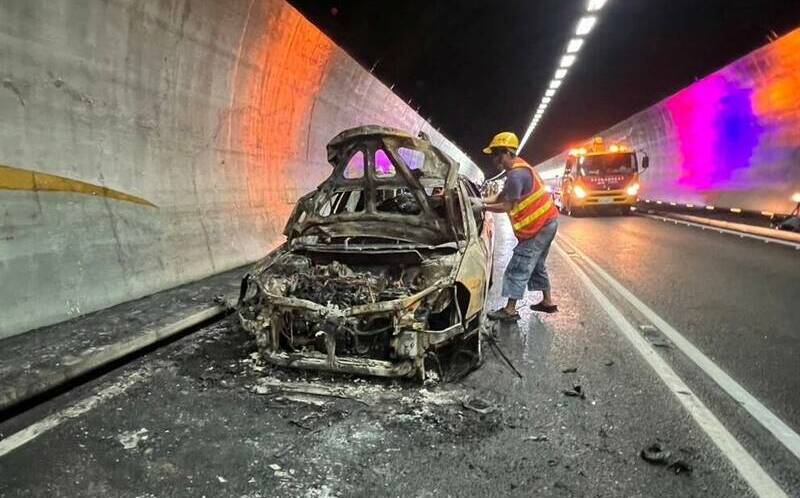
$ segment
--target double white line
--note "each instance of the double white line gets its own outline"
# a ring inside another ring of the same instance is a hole
[[[774,481],[684,382],[592,281],[585,271],[578,265],[562,246],[566,247],[572,254],[576,255],[610,287],[643,315],[667,337],[687,356],[796,456],[800,459],[800,436],[790,428],[665,321],[581,251],[563,235],[559,235],[556,249],[577,275],[623,335],[641,355],[699,425],[729,460],[759,497],[783,497],[787,496]]]

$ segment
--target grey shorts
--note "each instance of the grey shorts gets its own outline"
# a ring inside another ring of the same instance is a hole
[[[545,264],[551,244],[557,231],[558,224],[557,220],[553,220],[542,228],[536,236],[530,239],[519,241],[513,251],[513,255],[506,268],[503,279],[502,292],[503,297],[519,300],[523,297],[526,289],[537,291],[550,290],[550,283]]]

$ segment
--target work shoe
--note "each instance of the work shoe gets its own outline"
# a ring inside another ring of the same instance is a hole
[[[554,313],[558,311],[558,305],[546,305],[541,302],[530,306],[530,309],[536,311],[547,313]]]
[[[487,318],[498,321],[516,321],[521,317],[516,311],[513,313],[508,313],[505,308],[500,308],[500,309],[487,313]]]

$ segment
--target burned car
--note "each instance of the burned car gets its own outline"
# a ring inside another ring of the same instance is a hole
[[[334,171],[317,189],[299,200],[285,228],[286,242],[255,265],[242,281],[238,312],[242,326],[254,335],[263,360],[281,366],[391,377],[425,377],[440,350],[457,342],[480,358],[480,329],[491,270],[493,226],[480,210],[473,211],[470,199],[480,195],[475,183],[459,173],[457,163],[423,137],[419,139],[399,130],[376,126],[365,126],[342,132],[328,144],[328,158]]]

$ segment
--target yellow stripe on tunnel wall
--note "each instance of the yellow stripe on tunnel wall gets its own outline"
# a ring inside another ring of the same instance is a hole
[[[0,165],[0,190],[14,190],[60,192],[70,192],[80,194],[103,197],[153,207],[158,207],[147,200],[105,187],[63,177],[29,170]]]

